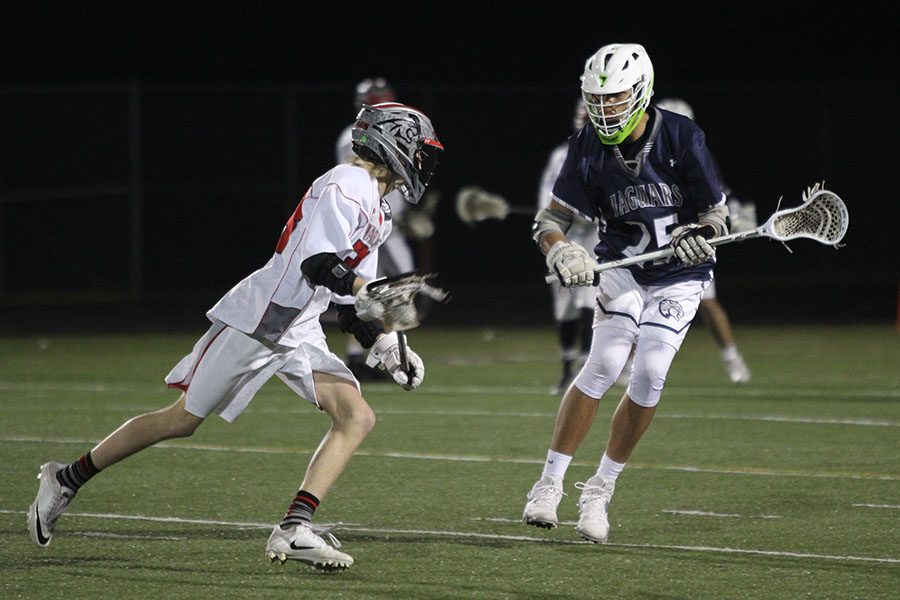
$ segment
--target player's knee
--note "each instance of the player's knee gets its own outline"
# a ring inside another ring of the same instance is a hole
[[[166,411],[166,425],[167,433],[166,437],[171,438],[181,438],[190,437],[196,430],[203,421],[203,419],[188,412],[182,407],[176,405]]]
[[[623,360],[621,356],[609,356],[597,361],[590,359],[575,379],[575,383],[579,390],[594,398],[601,398],[616,381],[627,359],[627,354]],[[597,357],[592,349],[592,356]]]
[[[374,412],[368,404],[365,405],[354,411],[353,420],[354,425],[366,435],[373,429],[376,423],[376,416]]]
[[[376,423],[376,416],[374,412],[368,404],[360,399],[362,401],[350,403],[348,406],[343,407],[334,418],[335,424],[342,429],[355,432],[364,438],[374,427]]]
[[[637,404],[644,407],[652,407],[658,404],[668,371],[668,364],[636,362],[629,387],[629,394],[632,400]]]

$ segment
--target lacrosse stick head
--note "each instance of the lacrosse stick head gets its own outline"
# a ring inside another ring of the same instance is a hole
[[[849,213],[845,204],[837,194],[824,188],[821,184],[816,184],[803,195],[803,203],[797,207],[776,211],[762,227],[768,236],[782,242],[798,238],[808,238],[837,248],[847,231],[849,222]]]
[[[511,209],[505,199],[498,195],[489,192],[477,186],[471,185],[460,189],[456,197],[456,208],[457,216],[465,223],[470,225],[490,219],[504,220],[508,215]]]
[[[366,304],[379,304],[377,311],[387,330],[400,332],[418,327],[421,323],[421,317],[418,309],[415,304],[416,295],[420,294],[438,302],[443,302],[449,299],[449,292],[428,283],[437,275],[433,274],[420,275],[410,272],[373,281],[365,286]],[[357,310],[359,313],[360,307],[358,294]]]

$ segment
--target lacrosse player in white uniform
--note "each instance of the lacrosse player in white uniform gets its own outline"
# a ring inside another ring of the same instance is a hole
[[[532,235],[546,258],[547,265],[565,288],[599,283],[590,356],[562,399],[541,476],[528,493],[522,519],[527,524],[550,529],[558,524],[557,507],[564,493],[563,479],[575,452],[591,428],[601,399],[617,379],[635,343],[635,361],[628,387],[612,417],[609,438],[595,475],[574,485],[579,490],[577,533],[589,541],[606,543],[609,532],[608,508],[619,476],[633,450],[653,418],[671,364],[697,312],[702,293],[711,281],[716,250],[705,240],[728,232],[728,214],[718,175],[701,129],[692,121],[680,115],[650,107],[655,73],[646,50],[638,44],[609,44],[586,60],[581,89],[591,123],[571,135],[566,160],[556,181],[550,206],[536,214]],[[592,252],[566,238],[574,213],[600,222],[599,240]],[[673,247],[676,258],[598,272],[598,259],[605,262],[667,247]]]
[[[391,209],[393,217],[394,234],[379,248],[378,277],[386,277],[412,272],[416,266],[414,256],[410,241],[426,239],[432,236],[434,229],[433,223],[425,211],[407,211],[408,205],[398,189],[388,193],[385,198]],[[395,101],[396,95],[392,87],[383,77],[365,79],[359,82],[355,89],[354,104],[358,112],[363,106]],[[347,342],[345,362],[357,378],[363,380],[367,379],[376,380],[389,378],[384,372],[366,367],[364,348],[350,335]],[[352,135],[353,123],[343,129],[337,140],[335,148],[336,164],[344,164],[355,158],[352,148]]]
[[[354,563],[350,555],[337,549],[340,545],[330,533],[331,546],[310,527],[315,511],[375,422],[375,415],[361,394],[359,383],[340,358],[329,350],[319,318],[335,297],[351,302],[338,308],[340,329],[355,335],[364,347],[370,348],[369,363],[386,369],[397,383],[410,390],[419,386],[424,378],[424,364],[408,347],[403,361],[397,332],[385,332],[376,314],[383,309],[369,291],[377,272],[378,250],[392,231],[391,211],[383,196],[395,188],[414,204],[425,191],[442,148],[427,115],[403,104],[387,103],[362,108],[353,129],[354,161],[332,168],[313,182],[286,223],[268,263],[239,282],[206,313],[212,326],[165,378],[169,386],[183,391],[172,406],[130,419],[71,465],[51,461],[41,466],[39,492],[28,513],[28,525],[34,542],[43,547],[51,542],[57,521],[82,485],[98,472],[162,440],[190,436],[211,412],[232,423],[245,409],[259,389],[274,375],[331,418],[331,426],[312,457],[304,478],[281,523],[275,526],[265,548],[271,560],[296,560],[326,570],[347,568]]]
[[[734,337],[730,319],[727,312],[717,298],[716,285],[714,279],[702,296],[699,309],[701,317],[708,326],[719,348],[723,366],[733,384],[747,384],[751,378],[751,373],[738,349]],[[754,204],[747,202],[743,202],[734,196],[730,188],[722,178],[720,169],[720,176],[731,220],[731,232],[736,233],[753,229],[757,226]],[[666,98],[654,102],[658,108],[677,113],[694,120],[694,110],[685,100],[678,98]]]
[[[556,322],[560,346],[562,365],[560,380],[550,393],[557,395],[564,393],[573,380],[579,363],[583,363],[589,353],[592,336],[592,326],[596,292],[596,288],[592,286],[582,286],[564,289],[557,279],[550,284],[552,289],[554,318]],[[538,210],[548,208],[552,199],[552,189],[565,159],[569,142],[563,142],[552,151],[541,177],[537,206]],[[568,239],[586,248],[592,248],[598,241],[598,226],[596,222],[586,220],[573,214],[572,224],[566,234]],[[573,127],[576,132],[583,127],[588,119],[583,100],[578,98],[573,117]]]

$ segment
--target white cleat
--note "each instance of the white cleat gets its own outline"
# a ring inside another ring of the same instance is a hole
[[[749,369],[746,365],[741,355],[739,354],[731,358],[723,360],[723,365],[732,383],[737,384],[744,384],[749,382],[751,378],[751,374]]]
[[[536,482],[527,496],[528,501],[524,509],[522,519],[526,524],[547,529],[552,529],[558,525],[557,508],[564,494],[561,478],[549,476],[545,476]]]
[[[38,494],[29,509],[27,519],[29,531],[34,542],[41,547],[47,547],[52,540],[57,520],[75,496],[75,492],[59,483],[56,477],[57,471],[66,467],[63,463],[49,462],[42,465],[38,478],[40,480]]]
[[[615,488],[615,482],[602,479],[596,475],[584,483],[578,482],[575,487],[582,490],[579,505],[580,516],[576,528],[577,533],[585,539],[594,543],[607,543],[610,526],[608,519],[608,512],[609,504]]]
[[[347,569],[355,562],[351,556],[336,549],[341,546],[339,541],[329,532],[323,532],[335,546],[328,545],[324,539],[314,532],[310,526],[305,524],[299,524],[286,530],[276,525],[266,545],[266,555],[272,562],[279,561],[283,564],[288,560],[294,560],[302,562],[324,571],[334,571]]]

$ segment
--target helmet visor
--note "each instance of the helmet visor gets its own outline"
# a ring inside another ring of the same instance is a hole
[[[439,160],[444,148],[436,139],[426,139],[420,142],[415,155],[417,164],[418,174],[418,178],[423,187],[427,187],[439,162]]]

